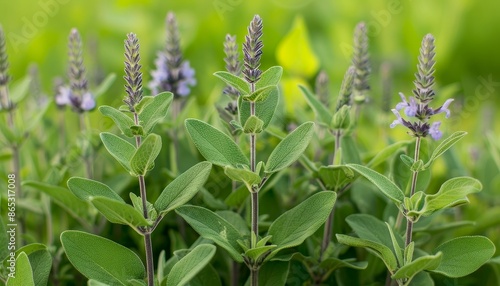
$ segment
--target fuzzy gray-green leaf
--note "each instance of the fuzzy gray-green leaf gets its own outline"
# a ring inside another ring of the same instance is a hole
[[[215,73],[214,74],[214,75],[222,80],[227,84],[233,87],[239,91],[241,95],[246,95],[250,93],[250,87],[248,83],[243,79],[237,76],[225,71],[220,71]]]
[[[268,234],[272,236],[271,241],[278,246],[273,252],[273,255],[283,249],[293,247],[301,244],[306,238],[310,236],[319,228],[323,225],[333,208],[336,198],[336,193],[329,191],[326,191],[317,193],[290,210],[284,213],[273,222],[269,228]]]
[[[104,106],[99,107],[99,110],[103,115],[111,118],[120,130],[124,135],[129,137],[133,137],[133,134],[131,130],[131,127],[135,124],[132,118],[131,118],[124,113],[112,107],[104,105]]]
[[[446,242],[434,249],[434,253],[442,252],[443,257],[438,267],[431,271],[450,277],[456,278],[465,276],[477,270],[493,256],[495,252],[495,246],[488,238],[481,236],[467,236],[453,239]]]
[[[152,169],[154,165],[154,161],[160,152],[162,146],[161,137],[156,134],[149,134],[136,151],[132,157],[130,161],[130,166],[133,173],[137,175],[145,175],[148,171]]]
[[[136,150],[136,147],[129,142],[111,133],[106,132],[102,132],[100,135],[102,141],[105,147],[110,154],[129,172],[131,171],[130,165],[130,161]]]
[[[69,189],[79,198],[86,201],[90,201],[92,197],[99,196],[108,198],[117,201],[124,202],[122,198],[108,186],[100,182],[85,178],[77,177],[73,177],[68,180],[67,184]]]
[[[147,226],[152,225],[144,217],[139,211],[132,206],[123,202],[118,201],[104,197],[93,197],[90,201],[103,216],[109,221],[113,223],[128,225],[135,229],[139,226]]]
[[[216,250],[215,246],[208,244],[202,244],[197,246],[175,264],[168,275],[167,282],[167,286],[181,286],[185,285],[203,269],[210,261],[214,255]]]
[[[226,250],[234,260],[241,263],[243,259],[241,255],[242,250],[236,240],[243,240],[243,238],[236,228],[220,216],[209,210],[202,207],[194,206],[182,206],[176,209],[176,212],[185,219],[187,223],[191,225],[195,231],[205,238],[213,240],[215,243]]]
[[[143,128],[144,134],[149,134],[156,124],[167,115],[167,112],[173,98],[173,94],[169,92],[165,92],[158,94],[154,97],[153,101],[144,107],[139,115],[140,124]]]
[[[361,165],[353,164],[347,164],[348,167],[353,169],[362,175],[376,186],[381,192],[398,205],[402,203],[404,199],[404,194],[402,190],[393,183],[390,179],[379,173],[371,169]]]
[[[168,186],[166,186],[154,204],[154,206],[159,213],[163,214],[173,210],[178,207],[188,202],[198,191],[203,185],[209,177],[212,166],[209,162],[201,162],[194,166],[175,178]]]
[[[131,250],[117,243],[105,238],[79,231],[68,231],[61,233],[61,243],[69,260],[77,270],[89,279],[93,279],[111,285],[128,285],[129,280],[137,279],[141,280],[145,278],[146,271],[141,259]]]
[[[314,133],[314,122],[306,122],[298,127],[281,141],[271,153],[265,166],[265,172],[269,174],[277,172],[289,166],[301,156],[309,144]]]
[[[187,119],[185,123],[187,131],[191,137],[193,142],[202,155],[213,164],[224,167],[229,165],[235,167],[238,165],[249,165],[249,161],[245,156],[240,149],[229,136],[206,123],[202,121],[194,119]]]

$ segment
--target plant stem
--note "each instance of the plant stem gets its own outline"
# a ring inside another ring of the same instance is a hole
[[[253,268],[249,270],[251,271],[250,278],[251,282],[250,285],[253,286],[258,286],[258,269],[253,269]]]
[[[145,248],[146,256],[146,264],[147,274],[148,286],[154,286],[154,266],[152,246],[151,235],[150,231],[147,227],[143,233],[144,239]],[[147,194],[146,189],[145,180],[143,175],[139,176],[139,180],[140,194],[142,203],[143,211],[143,215],[145,219],[149,218],[147,206]],[[141,144],[141,136],[135,136],[137,149]],[[138,125],[139,121],[137,113],[134,113],[134,120],[136,125]]]
[[[411,243],[412,239],[412,235],[413,223],[410,219],[407,218],[406,239],[405,247],[406,246],[407,246]],[[418,171],[413,171],[412,178],[410,194],[410,197],[414,195],[416,188],[417,181],[418,175]],[[416,140],[415,151],[414,158],[414,162],[417,162],[419,159],[419,153],[420,149],[421,137],[417,137]]]
[[[325,223],[324,233],[321,248],[319,259],[319,261],[322,261],[323,257],[324,254],[331,240],[332,236],[333,221],[334,219],[335,205],[334,207],[329,215],[327,220]],[[334,133],[335,137],[335,148],[333,153],[332,164],[334,165],[335,163],[337,154],[340,149],[341,145],[341,137],[342,135],[340,130],[336,130]],[[322,189],[326,191],[327,190],[322,181],[318,180]]]

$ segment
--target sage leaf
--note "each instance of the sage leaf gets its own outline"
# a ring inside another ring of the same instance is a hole
[[[154,161],[160,152],[162,146],[161,137],[156,134],[149,134],[144,140],[134,154],[130,160],[130,166],[132,171],[136,176],[145,175],[150,170],[154,167]]]
[[[215,165],[224,167],[227,166],[249,165],[249,162],[238,146],[229,136],[206,123],[202,121],[194,119],[187,119],[185,123],[188,132],[193,142],[202,155],[209,161]]]
[[[317,119],[321,125],[325,126],[329,126],[332,120],[333,116],[331,112],[321,103],[317,96],[318,95],[313,94],[309,89],[301,85],[299,85],[299,87],[305,96],[306,100],[311,108],[312,108],[315,114]]]
[[[140,124],[143,128],[143,131],[145,135],[149,134],[157,123],[164,118],[167,114],[168,109],[173,99],[173,94],[170,92],[163,92],[156,95],[152,101],[152,102],[143,107],[138,117],[139,117]]]
[[[14,278],[10,277],[7,279],[6,286],[35,286],[35,283],[32,271],[32,266],[31,266],[27,255],[22,251],[17,257],[15,267],[16,269]]]
[[[213,212],[202,207],[194,206],[181,206],[175,210],[177,214],[184,218],[189,225],[201,236],[207,239],[213,240],[218,245],[226,250],[235,261],[242,263],[243,259],[241,255],[242,250],[236,240],[243,240],[243,238],[236,228],[220,216]]]
[[[248,95],[250,92],[250,85],[243,79],[237,76],[225,71],[221,71],[214,73],[214,75],[222,80],[227,84],[233,87],[239,91],[241,95]]]
[[[99,196],[108,198],[120,202],[124,202],[122,198],[108,186],[100,182],[85,178],[77,177],[71,177],[67,183],[68,187],[75,196],[82,200],[90,201],[92,197]]]
[[[361,165],[353,164],[347,164],[348,167],[353,169],[359,173],[375,185],[384,195],[390,199],[399,206],[403,202],[404,198],[404,194],[402,190],[397,186],[388,178],[381,174],[367,167]]]
[[[111,133],[105,132],[100,133],[100,137],[105,147],[110,154],[129,172],[131,172],[130,161],[136,150],[136,147],[129,142]]]
[[[144,217],[139,211],[132,206],[123,202],[118,201],[104,197],[92,197],[90,200],[91,202],[102,215],[109,221],[113,223],[128,225],[137,230],[137,227],[142,226],[147,226],[152,225]]]
[[[298,127],[281,141],[271,153],[265,166],[265,172],[269,174],[277,172],[289,166],[299,158],[308,146],[314,133],[314,122],[306,122]]]
[[[173,210],[178,207],[188,202],[199,190],[205,183],[209,176],[213,165],[208,162],[201,162],[192,167],[177,177],[167,186],[164,189],[154,204],[154,206],[158,212],[162,215]]]
[[[123,134],[128,137],[133,137],[134,135],[132,132],[131,127],[135,124],[133,119],[131,118],[126,114],[110,106],[105,105],[100,107],[99,106],[99,110],[103,115],[111,118]]]
[[[144,280],[146,272],[145,268],[140,258],[131,250],[117,243],[105,238],[95,235],[79,231],[68,230],[61,233],[61,243],[69,260],[77,270],[89,279],[93,279],[109,285],[128,285],[128,281],[135,279]]]
[[[168,276],[167,281],[167,286],[181,286],[185,285],[201,271],[210,261],[214,255],[216,250],[215,246],[208,244],[202,244],[197,246],[192,250],[185,256],[178,261],[172,268]]]

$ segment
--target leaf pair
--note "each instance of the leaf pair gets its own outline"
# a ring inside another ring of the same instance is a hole
[[[188,119],[186,122],[186,128],[193,142],[202,155],[209,161],[214,164],[223,167],[237,168],[241,166],[249,167],[249,162],[239,147],[229,136],[210,125],[202,121],[194,119]],[[300,126],[281,141],[273,151],[266,162],[264,172],[270,174],[277,172],[289,166],[301,156],[312,138],[314,131],[314,124],[311,122],[306,122]],[[258,174],[254,176],[248,175],[252,182],[257,181],[256,177]]]
[[[321,192],[312,196],[294,208],[284,213],[273,222],[269,228],[268,234],[270,236],[270,241],[274,246],[265,250],[272,250],[265,260],[268,261],[280,251],[284,249],[294,247],[299,245],[307,238],[323,225],[333,208],[337,195],[333,192]],[[237,241],[244,241],[243,235],[238,229],[225,219],[219,215],[205,208],[196,206],[182,206],[175,211],[186,220],[202,237],[213,240],[216,244],[225,249],[235,261],[242,263],[244,250]]]
[[[145,219],[142,213],[142,209],[135,208],[127,203],[115,192],[105,184],[85,178],[73,177],[68,182],[68,187],[76,196],[82,200],[91,202],[110,222],[129,225],[137,231],[139,226],[150,226],[153,222]],[[164,189],[154,204],[154,208],[157,214],[162,216],[187,202],[194,196],[207,180],[211,170],[212,165],[208,162],[201,162],[187,170],[187,171],[177,177],[168,185]]]
[[[100,136],[105,147],[112,156],[131,174],[135,176],[143,176],[154,167],[154,161],[161,150],[162,144],[160,135],[154,134],[149,134],[143,141],[141,145],[137,148],[129,142],[111,133],[103,132]]]
[[[106,105],[100,107],[99,110],[102,114],[111,118],[123,134],[128,137],[139,136],[147,136],[158,122],[163,119],[166,115],[173,98],[173,94],[169,92],[164,92],[154,96],[144,96],[140,102],[136,105],[136,112],[138,115],[138,125],[125,113],[130,111],[122,111]]]

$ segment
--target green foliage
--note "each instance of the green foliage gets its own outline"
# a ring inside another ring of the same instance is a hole
[[[471,236],[467,237],[459,237],[446,242],[434,249],[433,253],[442,253],[442,261],[437,268],[433,269],[433,272],[439,273],[451,277],[461,277],[469,274],[477,270],[482,265],[488,261],[494,254],[496,249],[495,246],[488,238],[480,236]]]
[[[35,286],[35,283],[33,275],[32,270],[27,254],[23,252],[18,255],[16,259],[16,276],[8,279],[6,285],[11,286]]]
[[[143,176],[154,167],[154,161],[159,154],[161,150],[162,145],[160,136],[156,134],[150,134],[144,139],[139,148],[135,152],[130,160],[130,167],[134,175],[139,176]]]
[[[213,240],[216,244],[225,249],[235,261],[243,262],[243,259],[240,253],[242,252],[237,240],[242,240],[243,238],[237,229],[227,221],[220,216],[205,208],[196,206],[182,206],[176,209],[176,212],[186,220],[196,232],[198,232],[202,237]]]
[[[210,261],[214,255],[216,250],[215,246],[207,244],[203,244],[197,246],[175,264],[169,274],[167,280],[167,286],[180,286],[185,285],[205,267]]]
[[[381,174],[366,167],[361,165],[351,164],[347,164],[348,167],[354,170],[362,175],[371,182],[388,198],[398,205],[402,203],[404,199],[404,195],[403,191],[396,186],[390,179]]]
[[[132,279],[143,279],[145,276],[145,268],[140,258],[133,252],[127,248],[105,238],[79,231],[66,231],[61,234],[61,242],[68,258],[74,266],[79,271],[89,279],[93,279],[109,285],[128,285],[128,281]]]
[[[109,221],[113,223],[122,224],[128,225],[135,229],[140,226],[147,226],[152,224],[147,221],[139,211],[130,205],[120,201],[118,201],[104,197],[92,197],[90,200],[91,202],[102,215]]]
[[[142,107],[138,117],[139,117],[139,122],[143,129],[144,135],[148,135],[152,130],[156,124],[166,116],[169,107],[173,99],[173,94],[169,92],[164,92],[154,96],[154,99],[150,100],[145,97],[141,100],[149,102],[148,104]]]
[[[193,142],[202,155],[209,161],[215,165],[224,167],[227,166],[249,165],[248,159],[243,154],[237,145],[232,141],[230,137],[208,124],[196,119],[188,119],[186,122],[186,128]]]
[[[128,172],[132,172],[131,165],[130,167],[130,162],[136,150],[136,147],[127,141],[111,133],[104,132],[100,134],[100,136],[102,141],[106,149]]]
[[[279,171],[289,166],[299,158],[307,147],[313,135],[314,129],[314,123],[310,122],[306,122],[299,126],[279,143],[270,155],[265,166],[265,173],[271,174]]]
[[[332,210],[337,197],[335,193],[327,191],[325,192],[320,192],[312,196],[294,208],[284,213],[273,222],[269,228],[269,233],[272,237],[271,241],[278,246],[270,255],[274,255],[281,250],[299,245],[308,237],[323,225]]]
[[[194,196],[207,180],[213,166],[208,162],[201,162],[194,166],[175,178],[162,192],[154,204],[154,206],[161,216],[186,203]]]
[[[99,111],[105,116],[110,117],[123,134],[128,137],[133,137],[134,135],[132,132],[131,127],[135,125],[133,119],[128,116],[124,113],[112,107],[103,105],[105,106],[103,106],[99,107]]]
[[[78,198],[82,200],[89,201],[94,197],[100,196],[101,197],[105,197],[120,202],[124,202],[122,198],[108,186],[100,182],[89,179],[78,177],[74,177],[69,179],[67,183],[68,187]]]

